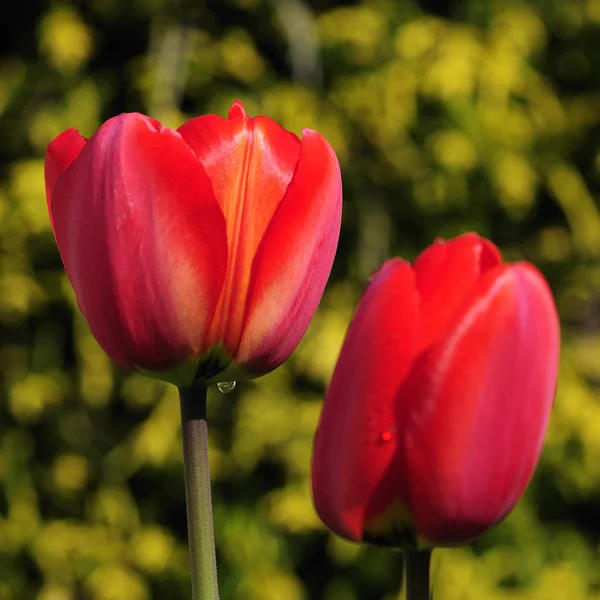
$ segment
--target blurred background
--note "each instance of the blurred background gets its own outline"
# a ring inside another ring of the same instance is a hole
[[[333,275],[312,326],[296,353],[277,371],[223,396],[214,390],[209,397],[210,452],[222,600],[397,599],[401,581],[401,554],[343,542],[325,531],[312,509],[308,479],[312,438],[323,396],[351,314],[370,273],[392,254],[411,259],[435,238],[474,230],[498,243],[508,260],[528,259],[544,272],[555,294],[563,325],[562,361],[558,394],[542,460],[527,494],[506,521],[468,548],[434,551],[433,572],[436,600],[600,599],[600,0],[463,0],[459,2],[292,0],[31,0],[11,3],[11,15],[3,14],[0,41],[0,600],[182,600],[190,597],[178,400],[175,388],[119,370],[99,349],[77,309],[49,227],[43,181],[43,154],[51,138],[73,125],[88,137],[108,117],[126,111],[142,111],[175,128],[192,116],[212,112],[225,116],[233,99],[242,99],[250,115],[267,114],[298,134],[304,126],[320,130],[334,146],[342,167],[345,198],[343,228]]]

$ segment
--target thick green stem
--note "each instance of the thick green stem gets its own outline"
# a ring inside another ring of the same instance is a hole
[[[218,600],[219,596],[218,590],[210,482],[206,412],[206,387],[179,389],[181,409],[187,516],[191,575],[193,600]]]
[[[431,550],[406,550],[404,553],[404,566],[405,580],[406,600],[430,600],[430,568]]]

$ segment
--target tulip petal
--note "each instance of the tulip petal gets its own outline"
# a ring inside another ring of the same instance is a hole
[[[393,259],[386,262],[374,277],[364,293],[348,331],[326,395],[315,439],[312,460],[312,485],[314,502],[318,513],[326,525],[341,536],[354,540],[362,540],[364,523],[387,508],[399,495],[398,488],[402,485],[400,470],[391,468],[398,449],[395,408],[396,396],[405,376],[411,367],[418,334],[418,298],[412,269],[408,263],[399,259]]]
[[[540,453],[554,395],[559,349],[558,321],[551,293],[541,275],[530,264],[518,264],[493,268],[484,275],[470,299],[468,308],[456,317],[443,340],[418,359],[398,397],[398,420],[403,423],[403,471],[408,474],[409,503],[419,531],[430,542],[440,545],[466,543],[506,516],[521,495],[533,472]]]
[[[422,316],[420,350],[426,349],[444,333],[450,321],[485,271],[501,263],[500,253],[492,243],[474,233],[468,233],[447,242],[438,241],[428,248],[418,257],[413,266],[421,299],[421,310]]]
[[[178,131],[205,168],[227,222],[227,237],[229,241],[229,261],[223,296],[219,302],[210,334],[212,339],[222,341],[230,354],[235,355],[242,335],[244,314],[253,258],[269,224],[291,181],[300,155],[300,140],[270,119],[262,117],[248,118],[240,102],[235,102],[231,109],[228,121],[216,115],[199,117],[184,124]]]
[[[84,137],[80,135],[76,129],[68,129],[55,138],[49,145],[46,151],[44,169],[46,193],[51,223],[53,228],[53,221],[51,207],[51,200],[54,189],[59,176],[71,163],[79,154],[87,141]]]
[[[87,143],[78,156],[58,178],[51,204],[59,250],[82,310],[94,335],[108,354],[125,368],[168,369],[165,357],[174,365],[191,355],[201,354],[206,348],[205,332],[212,318],[224,280],[227,257],[225,222],[204,169],[179,134],[142,115],[126,114],[107,121]]]
[[[304,129],[301,155],[294,178],[267,230],[253,262],[243,335],[237,358],[260,371],[273,369],[286,359],[303,336],[322,296],[330,272],[338,241],[341,221],[341,179],[338,162],[333,149],[319,133]]]

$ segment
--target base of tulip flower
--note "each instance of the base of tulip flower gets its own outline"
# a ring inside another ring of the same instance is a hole
[[[431,600],[432,596],[430,590],[430,568],[431,550],[404,550],[404,576],[405,600]]]
[[[193,600],[219,600],[212,511],[211,490],[208,456],[208,443],[206,413],[206,403],[207,389],[201,386],[190,388],[179,388],[181,411],[187,517],[191,575]]]

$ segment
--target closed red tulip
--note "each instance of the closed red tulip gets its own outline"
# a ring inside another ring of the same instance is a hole
[[[339,167],[334,151],[320,134],[307,128],[300,139],[266,117],[249,118],[238,101],[231,107],[228,120],[215,115],[200,116],[173,130],[142,114],[123,114],[107,121],[88,141],[71,128],[52,141],[46,155],[46,189],[52,224],[58,248],[81,310],[100,345],[120,366],[185,385],[200,381],[207,383],[259,376],[277,367],[293,350],[304,333],[322,295],[331,268],[339,236],[341,213],[341,184]]]
[[[313,499],[320,518],[334,532],[348,539],[389,545],[426,547],[468,543],[509,514],[528,484],[539,458],[555,394],[559,351],[559,325],[551,292],[539,272],[527,262],[504,264],[494,244],[471,233],[447,242],[436,243],[420,255],[413,266],[400,259],[389,260],[373,277],[357,307],[327,391],[314,444],[312,464]]]

